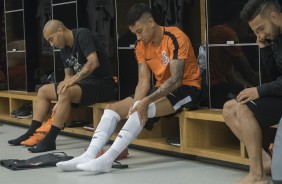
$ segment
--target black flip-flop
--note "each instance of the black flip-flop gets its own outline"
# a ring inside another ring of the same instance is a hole
[[[112,166],[112,168],[123,169],[128,168],[128,165],[126,164],[121,164],[120,162],[116,161],[115,160]]]

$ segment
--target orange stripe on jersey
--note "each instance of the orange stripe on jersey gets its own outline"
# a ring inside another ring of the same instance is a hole
[[[185,60],[185,66],[183,76],[182,84],[185,85],[194,86],[200,88],[201,77],[200,76],[200,71],[193,48],[191,44],[190,40],[186,34],[182,32],[179,28],[175,27],[163,27],[164,31],[164,35],[162,40],[159,46],[155,47],[152,43],[145,44],[140,41],[137,42],[135,48],[135,55],[138,63],[146,62],[154,74],[157,81],[156,86],[158,87],[164,83],[167,79],[171,77],[169,61],[173,59]]]

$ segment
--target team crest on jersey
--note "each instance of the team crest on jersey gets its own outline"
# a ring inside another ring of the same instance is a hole
[[[162,51],[162,56],[163,64],[166,65],[169,63],[169,59],[167,55],[166,57],[166,52],[164,51]]]

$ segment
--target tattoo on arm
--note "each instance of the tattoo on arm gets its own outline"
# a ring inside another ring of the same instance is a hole
[[[84,70],[81,71],[77,74],[79,79],[83,79],[89,75],[89,71],[82,71]]]
[[[170,67],[171,77],[162,84],[155,92],[148,96],[151,102],[153,102],[167,95],[177,88],[182,84],[183,73],[184,67],[184,60],[171,60],[170,63]]]
[[[81,71],[76,74],[77,80],[79,81],[83,79],[93,72],[99,65],[99,62],[97,58],[96,57],[93,57],[89,58],[87,62],[83,67]]]
[[[82,69],[78,74],[81,78],[82,79],[86,77],[92,72],[91,68],[92,68],[94,64],[93,61],[90,60],[88,61],[87,62]]]

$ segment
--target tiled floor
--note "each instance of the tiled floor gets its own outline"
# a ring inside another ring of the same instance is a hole
[[[82,171],[76,172],[61,172],[58,168],[54,167],[16,171],[12,171],[0,166],[0,183],[3,184],[7,183],[12,184],[86,184],[183,184],[231,184],[247,174],[247,171],[202,161],[185,159],[162,155],[142,151],[133,149],[129,149],[129,158],[122,161],[122,163],[130,164],[128,169],[115,169],[110,173],[95,175],[91,175]],[[35,154],[28,152],[26,147],[20,146],[12,146],[8,145],[7,140],[11,139],[25,132],[26,128],[4,124],[4,126],[0,126],[0,159],[27,159],[41,154]],[[57,140],[57,151],[62,151],[72,156],[77,156],[84,152],[90,141],[86,140],[67,136],[60,135]]]

